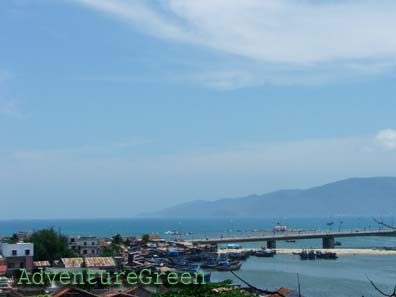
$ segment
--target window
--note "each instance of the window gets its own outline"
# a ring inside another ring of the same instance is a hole
[[[19,268],[24,268],[24,266],[25,266],[23,262],[20,262]]]
[[[30,250],[28,249],[25,250],[25,255],[28,256],[30,255]]]
[[[15,263],[8,263],[8,265],[7,265],[9,269],[11,269],[15,268]]]
[[[17,250],[12,250],[12,254],[13,256],[17,256]]]
[[[95,242],[90,243],[92,244],[93,247],[95,244]]]
[[[95,254],[95,250],[91,250],[91,253],[94,254]]]
[[[83,251],[84,256],[85,255],[87,254],[87,250],[85,248]]]
[[[84,246],[87,246],[87,242],[84,242]]]

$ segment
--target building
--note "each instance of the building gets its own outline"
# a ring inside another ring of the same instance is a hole
[[[4,276],[5,275],[7,271],[7,267],[6,260],[3,256],[0,255],[0,277]]]
[[[14,234],[17,236],[17,237],[19,241],[26,241],[32,236],[33,232],[31,231],[19,231]]]
[[[68,238],[68,245],[70,249],[71,249],[81,256],[88,257],[95,257],[99,255],[100,255],[100,251],[99,247],[98,240],[96,237],[92,236],[72,236]]]
[[[0,245],[0,254],[5,258],[5,262],[7,266],[7,275],[12,275],[21,269],[25,269],[30,272],[32,271],[33,265],[34,247],[33,243],[26,243],[22,242],[14,243],[6,243],[2,242]]]

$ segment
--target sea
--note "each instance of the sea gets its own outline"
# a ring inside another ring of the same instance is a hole
[[[59,219],[37,220],[0,220],[0,236],[8,236],[19,231],[33,231],[51,227],[60,232],[67,235],[93,235],[103,237],[110,237],[116,234],[139,237],[143,234],[156,234],[170,238],[181,237],[186,239],[251,235],[260,235],[260,230],[271,229],[277,224],[287,225],[289,229],[294,229],[330,231],[365,229],[377,229],[381,227],[374,222],[372,218],[343,217],[341,218],[291,218],[273,219],[251,218],[183,219],[137,218],[107,219]],[[297,276],[299,277],[302,295],[308,297],[373,297],[382,296],[373,288],[368,279],[372,280],[381,290],[391,295],[396,284],[396,256],[388,255],[340,255],[336,261],[301,261],[297,255],[277,255],[273,258],[263,258],[251,257],[243,263],[241,268],[236,274],[256,287],[269,290],[274,290],[284,287],[297,290],[298,286]],[[373,248],[396,247],[396,238],[390,237],[356,237],[336,239],[342,244],[339,248]],[[278,248],[321,248],[321,240],[299,240],[294,243],[290,242],[277,242]],[[229,272],[212,272],[211,281],[233,280],[237,285],[242,283]],[[243,243],[242,246],[248,248],[264,247],[264,243]],[[394,218],[379,218],[388,224],[393,225]],[[166,234],[167,231],[174,231],[184,234],[178,236]]]

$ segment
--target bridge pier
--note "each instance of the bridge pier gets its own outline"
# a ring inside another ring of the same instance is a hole
[[[276,240],[268,240],[267,243],[267,248],[270,249],[276,249]]]
[[[334,249],[334,245],[335,239],[334,237],[324,237],[322,240],[322,245],[323,249]]]

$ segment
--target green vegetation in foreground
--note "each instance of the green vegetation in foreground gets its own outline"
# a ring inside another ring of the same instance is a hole
[[[238,297],[257,296],[245,291],[241,291],[241,289],[232,286],[232,280],[227,280],[220,283],[211,283],[199,285],[181,285],[173,287],[169,291],[155,294],[154,293],[153,297],[210,297],[214,296],[223,297]]]
[[[34,245],[34,261],[42,261],[47,260],[51,262],[51,263],[55,260],[66,257],[73,257],[74,253],[68,247],[68,242],[67,237],[61,234],[56,232],[53,228],[44,229],[34,232],[31,236],[26,242],[32,242]]]

